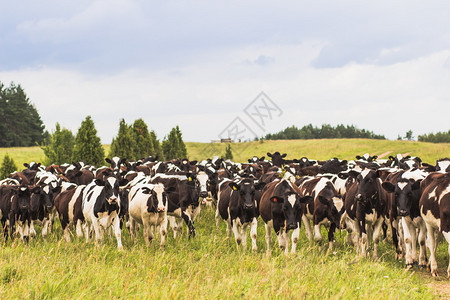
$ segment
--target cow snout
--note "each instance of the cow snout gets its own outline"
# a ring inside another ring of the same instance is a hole
[[[244,204],[244,209],[249,210],[254,208],[254,205],[252,204]]]
[[[158,212],[165,212],[166,210],[167,209],[163,206],[159,206],[161,207],[158,207]]]
[[[291,223],[293,224],[288,224],[286,230],[293,230],[298,228],[296,227],[298,227],[296,223]]]
[[[357,194],[355,197],[355,198],[357,201],[361,201],[362,199],[362,194]]]
[[[117,197],[115,196],[113,196],[109,198],[109,200],[110,204],[114,204],[117,203]]]
[[[400,217],[401,216],[407,216],[408,215],[408,211],[404,209],[399,209],[398,213]]]
[[[203,192],[200,192],[200,197],[202,198],[206,198],[208,195],[209,194],[205,191],[201,191]]]

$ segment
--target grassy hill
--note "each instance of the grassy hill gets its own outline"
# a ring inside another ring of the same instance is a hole
[[[355,158],[355,155],[361,155],[368,152],[372,155],[378,155],[389,152],[392,155],[409,153],[413,156],[417,156],[421,157],[423,161],[433,164],[438,159],[450,156],[450,143],[438,144],[418,142],[402,141],[358,139],[323,139],[321,140],[278,140],[260,141],[241,143],[232,143],[231,146],[234,157],[232,161],[243,162],[254,155],[267,157],[266,153],[278,151],[282,153],[287,153],[287,159],[299,158],[305,156],[312,159],[324,160],[336,157],[349,160]],[[211,158],[215,155],[219,156],[223,156],[225,152],[226,143],[207,143],[187,142],[186,144],[188,155],[191,160],[201,160],[207,158]],[[45,156],[42,150],[38,147],[18,147],[16,148],[0,148],[0,160],[7,153],[12,157],[20,169],[23,163],[33,161],[40,162],[44,161]],[[104,145],[106,155],[109,151],[110,145]]]

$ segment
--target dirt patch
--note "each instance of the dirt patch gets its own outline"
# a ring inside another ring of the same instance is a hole
[[[427,284],[427,286],[431,288],[434,294],[440,298],[446,299],[450,299],[450,283],[448,280],[444,279],[441,281],[437,281]]]
[[[380,159],[387,156],[388,155],[392,153],[392,151],[388,151],[383,153],[379,155],[378,156],[379,160]]]

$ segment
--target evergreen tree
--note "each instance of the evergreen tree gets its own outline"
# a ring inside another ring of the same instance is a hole
[[[156,133],[152,130],[150,133],[152,144],[154,149],[154,153],[150,154],[153,156],[158,158],[158,160],[163,161],[164,161],[165,157],[164,158],[164,153],[162,149],[162,147],[157,137]]]
[[[134,144],[135,148],[134,154],[134,158],[138,160],[150,156],[156,156],[154,144],[152,137],[145,122],[141,118],[134,121],[132,129],[133,131]]]
[[[0,81],[0,147],[25,146],[31,146],[42,142],[44,137],[44,125],[34,105],[31,104],[24,91],[20,85],[16,86],[13,82],[7,89]]]
[[[231,148],[231,144],[229,144],[226,146],[225,157],[223,158],[232,160],[233,158],[233,156]]]
[[[97,135],[97,131],[91,116],[87,116],[85,120],[81,124],[81,126],[78,131],[75,140],[75,146],[73,152],[73,156],[72,160],[77,161],[83,161],[87,164],[92,164],[98,167],[104,165],[104,161],[105,155],[100,139]]]
[[[70,163],[72,158],[73,150],[75,142],[75,138],[70,130],[65,128],[61,129],[60,124],[56,122],[56,128],[53,134],[49,135],[49,141],[44,143],[41,147],[46,157],[45,164],[57,164]]]
[[[171,130],[169,134],[163,142],[162,144],[162,148],[164,155],[167,160],[179,158],[183,158],[187,157],[187,153],[186,148],[182,139],[182,135],[180,130],[178,126],[177,126]]]
[[[128,160],[133,160],[135,156],[135,140],[133,137],[133,132],[131,127],[126,124],[124,119],[121,119],[118,133],[117,137],[113,139],[109,153],[109,157],[117,156],[121,158],[125,158]]]
[[[9,175],[15,171],[17,171],[17,167],[14,162],[12,158],[7,154],[6,154],[3,159],[2,163],[0,167],[0,180],[3,179],[7,178]]]

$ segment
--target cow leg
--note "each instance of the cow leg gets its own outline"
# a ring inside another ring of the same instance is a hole
[[[129,220],[128,223],[129,221],[130,234],[132,239],[135,244],[136,241],[136,231],[137,233],[136,226],[136,222],[134,218],[130,216]]]
[[[163,220],[160,225],[160,230],[161,240],[160,247],[163,251],[165,248],[165,241],[167,233],[167,216],[164,216]]]
[[[242,240],[242,238],[240,230],[239,230],[242,225],[241,226],[241,222],[236,219],[234,219],[234,220],[230,218],[231,220],[231,228],[233,229],[234,239],[236,242],[236,246],[239,251],[239,245],[241,244]]]
[[[82,222],[79,218],[76,222],[76,234],[78,238],[82,238],[83,237]]]
[[[393,244],[396,250],[396,259],[400,260],[402,258],[402,254],[401,247],[399,244],[399,232],[398,230],[399,224],[397,219],[392,219],[394,220],[390,220],[391,227],[392,233]]]
[[[47,237],[49,230],[49,220],[48,218],[44,218],[42,226],[42,231],[41,233],[43,238],[45,239]]]
[[[431,273],[432,276],[434,277],[438,276],[437,270],[436,251],[436,238],[435,234],[436,228],[426,223],[427,233],[427,242],[430,252],[430,260],[427,267]]]
[[[93,229],[94,227],[95,238],[95,242],[97,246],[100,246],[102,244],[103,240],[104,231],[103,228],[95,218],[92,221]]]
[[[144,241],[147,247],[149,247],[151,243],[152,239],[153,241],[153,236],[150,224],[148,220],[143,220],[143,231]]]
[[[251,225],[250,234],[252,241],[252,251],[257,251],[257,218],[253,218]]]
[[[335,223],[331,223],[328,234],[328,238],[329,244],[328,253],[332,253],[330,252],[334,249],[333,248],[335,237],[335,233],[336,227],[337,227]]]
[[[178,224],[176,218],[177,217],[172,216],[168,216],[168,220],[170,224],[171,229],[172,229],[174,236],[175,239],[177,237],[177,233],[179,232]]]
[[[249,223],[247,222],[246,224],[245,222],[241,228],[241,232],[242,242],[243,250],[246,251],[247,239],[247,234]]]
[[[90,230],[90,224],[87,222],[85,222],[82,226],[84,230],[85,234],[85,242],[87,243],[89,242]]]
[[[278,241],[280,249],[285,252],[286,255],[288,251],[288,236],[285,227],[282,227],[277,235],[278,237]]]
[[[443,231],[442,233],[448,244],[449,263],[447,270],[447,275],[450,280],[450,231],[446,232]]]
[[[23,238],[22,238],[25,243],[28,243],[30,234],[30,221],[28,220],[26,220],[22,223],[23,227]]]
[[[190,215],[183,211],[182,213],[182,217],[183,219],[186,223],[188,227],[189,235],[189,237],[195,237],[196,231],[191,218]]]
[[[117,215],[113,220],[113,230],[117,241],[118,249],[121,250],[123,249],[123,247],[121,239],[121,232],[120,219]]]
[[[417,237],[416,228],[412,221],[410,217],[403,217],[401,221],[402,221],[402,224],[404,236],[404,241],[406,250],[405,254],[405,258],[406,266],[412,266],[416,261],[417,263],[417,248],[416,246],[417,242]]]
[[[228,241],[231,239],[232,228],[231,223],[231,218],[229,218],[226,222],[227,226],[226,229],[226,233]]]
[[[373,257],[374,259],[378,259],[378,247],[382,230],[382,226],[384,222],[384,218],[382,216],[375,221],[373,233],[373,238],[374,248]]]
[[[216,208],[215,216],[216,232],[220,231],[219,230],[219,223],[221,218],[220,215],[218,205]]]
[[[2,230],[4,235],[5,240],[5,244],[7,242],[8,238],[8,233],[6,223],[6,219],[1,219]]]
[[[418,217],[421,219],[417,222],[419,230],[418,240],[420,249],[419,258],[419,267],[422,268],[426,266],[427,262],[426,240],[426,227],[425,223],[422,218]]]
[[[300,224],[298,221],[297,225],[298,225],[296,229],[293,230],[291,237],[292,245],[291,249],[291,253],[295,253],[299,237],[300,229]]]
[[[319,224],[315,224],[314,227],[314,239],[317,243],[318,242],[322,241],[322,237],[320,229],[321,225]]]
[[[305,227],[305,232],[307,237],[310,242],[312,242],[313,234],[312,235],[311,225],[309,220],[307,216],[306,215],[302,215],[302,222],[304,223]]]
[[[271,235],[273,226],[273,222],[271,219],[269,222],[265,224],[265,236],[267,249],[266,252],[267,255],[270,255],[271,251]]]
[[[29,236],[32,237],[36,237],[36,232],[34,226],[34,222],[35,221],[31,220],[29,230]]]

